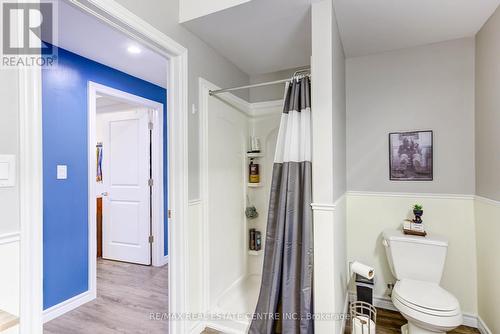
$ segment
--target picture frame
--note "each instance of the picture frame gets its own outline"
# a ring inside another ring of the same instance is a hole
[[[433,130],[416,130],[418,131],[395,132],[389,133],[389,177],[391,181],[433,181]]]

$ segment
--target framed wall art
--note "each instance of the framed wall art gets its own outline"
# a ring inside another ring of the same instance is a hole
[[[429,130],[427,131],[397,132],[389,134],[389,152],[390,174],[390,180],[397,181],[433,181],[433,132]]]

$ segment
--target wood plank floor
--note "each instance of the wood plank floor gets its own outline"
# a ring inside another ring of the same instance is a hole
[[[382,309],[377,309],[377,323],[376,334],[401,334],[401,326],[407,322],[402,315],[398,312]],[[481,334],[478,330],[474,328],[463,326],[462,325],[448,334]],[[220,334],[222,333],[208,328],[201,334]],[[349,334],[351,333],[349,320],[346,324],[345,334]]]
[[[168,313],[168,270],[167,266],[160,268],[103,260],[98,260],[97,267],[97,299],[45,324],[44,329],[44,334],[105,334],[112,333],[145,334],[168,333],[168,320],[150,320],[150,312]]]
[[[377,309],[377,325],[376,330],[377,334],[401,334],[401,326],[407,322],[402,315],[398,312],[389,310],[381,309]],[[461,326],[456,329],[448,333],[451,334],[481,334],[478,330],[474,328],[463,326]],[[351,334],[350,326],[350,322],[347,320],[345,334]]]

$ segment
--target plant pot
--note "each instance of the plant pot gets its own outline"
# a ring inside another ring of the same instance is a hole
[[[423,214],[423,210],[413,210],[414,216],[415,214],[415,218],[414,222],[417,223],[421,223],[422,221],[421,217]]]

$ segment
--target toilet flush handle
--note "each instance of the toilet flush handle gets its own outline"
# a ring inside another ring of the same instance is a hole
[[[384,239],[383,238],[382,243],[384,247],[389,247],[389,245],[386,239]]]

